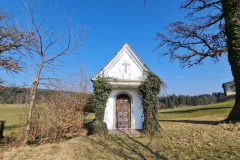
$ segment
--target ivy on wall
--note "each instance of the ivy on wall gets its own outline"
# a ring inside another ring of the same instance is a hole
[[[106,133],[107,131],[107,127],[105,123],[103,121],[104,117],[104,113],[107,101],[110,94],[112,90],[111,86],[108,81],[108,78],[98,76],[96,80],[93,81],[94,93],[94,107],[93,109],[95,113],[95,117],[96,117],[92,124],[91,131],[92,134],[99,133]]]
[[[158,116],[157,118],[158,110],[157,110],[159,103],[159,95],[161,87],[164,86],[164,82],[156,75],[153,72],[149,71],[145,71],[146,78],[138,88],[139,90],[139,95],[141,96],[144,115],[143,128],[146,133],[153,134],[160,131],[160,126],[158,122]]]

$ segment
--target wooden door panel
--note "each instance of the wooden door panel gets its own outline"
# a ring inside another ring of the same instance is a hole
[[[130,116],[130,104],[128,99],[117,99],[116,105],[117,111],[117,128],[130,128],[130,121],[131,123]]]

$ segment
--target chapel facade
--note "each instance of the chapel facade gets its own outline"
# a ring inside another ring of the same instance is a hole
[[[104,121],[106,124],[108,129],[142,129],[142,125],[144,118],[143,108],[140,95],[138,93],[138,88],[144,79],[144,71],[149,70],[146,66],[132,49],[128,43],[125,43],[123,46],[111,61],[98,73],[92,78],[93,82],[99,76],[107,77],[112,88],[112,91],[109,96],[106,106],[104,116]]]

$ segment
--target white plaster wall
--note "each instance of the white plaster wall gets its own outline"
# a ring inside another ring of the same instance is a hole
[[[131,98],[131,120],[131,129],[142,129],[142,123],[144,118],[143,115],[143,109],[141,105],[141,101],[139,97],[137,89],[113,89],[111,93],[110,94],[105,110],[104,118],[104,122],[107,124],[107,128],[110,129],[116,129],[116,104],[115,99],[118,94],[123,93],[127,93]]]
[[[122,55],[122,56],[110,70],[106,73],[108,77],[113,77],[117,79],[128,80],[141,80],[142,74],[142,73],[141,69],[137,66],[133,60],[125,50],[126,53]],[[127,73],[125,73],[125,65],[124,67],[123,63],[126,62],[130,65],[127,66]]]
[[[231,83],[226,83],[225,86],[226,94],[227,96],[231,95],[235,95],[236,93],[235,83],[233,82]]]

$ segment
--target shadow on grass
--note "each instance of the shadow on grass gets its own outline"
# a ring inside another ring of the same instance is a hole
[[[204,121],[198,120],[158,120],[161,122],[172,122],[187,123],[200,124],[213,125],[217,125],[222,123],[225,121],[210,121],[202,120]]]
[[[89,139],[93,144],[96,144],[102,146],[106,151],[116,155],[124,159],[141,159],[145,160],[150,159],[158,159],[163,160],[167,159],[167,158],[159,154],[160,151],[155,151],[151,148],[152,138],[149,137],[149,142],[145,142],[147,143],[145,144],[141,142],[136,138],[132,137],[124,132],[120,130],[118,131],[122,133],[121,135],[108,135],[102,139],[99,140]],[[83,127],[88,130],[88,134],[89,136],[92,121],[89,122],[85,123],[84,123]],[[99,147],[95,147],[96,150]]]
[[[196,108],[192,107],[192,109],[183,110],[171,111],[164,112],[160,112],[160,114],[178,114],[191,113],[199,111],[215,110],[228,109],[233,108],[231,107],[215,107],[201,108]]]
[[[4,130],[11,130],[21,127],[21,125],[19,124],[15,125],[12,125],[6,126],[5,125]]]
[[[150,159],[159,159],[163,160],[168,159],[165,157],[160,155],[159,152],[160,151],[154,151],[150,146],[152,139],[146,144],[143,143],[139,141],[135,138],[130,136],[130,135],[125,134],[125,135],[118,136],[120,135],[112,135],[102,140],[96,141],[98,140],[92,140],[93,143],[103,146],[106,150],[124,159],[141,159],[145,160]]]

